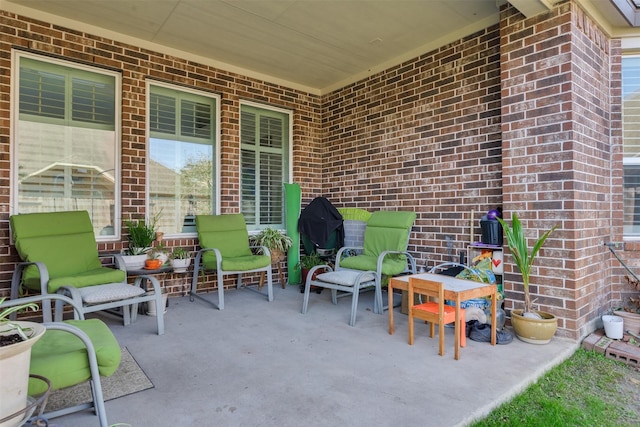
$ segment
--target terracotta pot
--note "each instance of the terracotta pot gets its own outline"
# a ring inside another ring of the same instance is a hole
[[[511,310],[511,323],[515,332],[517,337],[522,341],[534,344],[547,344],[554,335],[557,329],[557,319],[553,314],[536,310],[536,313],[543,317],[541,319],[525,317],[522,316],[522,310]]]
[[[623,318],[623,324],[623,330],[625,334],[628,329],[632,333],[636,334],[640,334],[640,314],[625,311],[621,310],[617,310],[612,313]]]
[[[310,269],[301,268],[302,281],[303,285],[306,284],[306,280],[309,272],[310,272]],[[311,281],[312,280],[316,280],[316,279],[318,275],[324,271],[316,271],[312,277]],[[315,286],[311,288],[315,288]]]
[[[301,292],[303,291],[306,285],[306,280],[309,273],[311,269],[306,269],[302,268],[301,271],[302,279]],[[311,284],[310,291],[318,293],[318,294],[321,293],[324,288],[318,286],[312,285]],[[312,277],[311,276],[311,280],[316,280],[318,275],[324,272],[321,268],[320,270],[315,271]]]
[[[162,260],[156,259],[147,259],[145,262],[145,268],[150,269],[158,269],[162,267]]]

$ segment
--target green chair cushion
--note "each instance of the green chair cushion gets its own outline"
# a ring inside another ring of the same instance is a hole
[[[249,243],[249,238],[243,214],[224,214],[222,215],[196,215],[196,224],[200,246],[204,248],[215,248],[219,250],[223,259],[223,270],[238,271],[244,271],[264,267],[270,264],[270,258],[265,256],[257,256],[252,254]],[[203,253],[202,261],[206,269],[211,270],[216,268],[216,259],[214,251],[208,251]]]
[[[50,280],[74,276],[86,275],[95,277],[95,271],[101,268],[93,227],[87,211],[69,211],[65,212],[34,213],[14,215],[9,218],[16,248],[21,259],[27,262],[41,262],[46,265]],[[40,289],[38,270],[35,266],[31,266],[24,270],[23,280],[26,287],[36,290]],[[86,279],[79,279],[79,285],[93,285],[95,279]],[[125,280],[122,278],[114,280],[109,280],[106,282]],[[53,289],[49,288],[49,292],[55,292],[57,288]],[[100,280],[98,284],[105,283]]]
[[[100,268],[80,273],[75,276],[54,278],[49,280],[48,287],[49,293],[55,293],[61,286],[70,285],[79,288],[89,286],[113,283],[122,283],[126,278],[126,274],[124,271],[117,269],[102,267]],[[31,288],[32,282],[25,282],[25,285],[31,289],[36,290],[40,290],[39,281],[36,288]]]
[[[410,230],[416,218],[415,212],[403,211],[376,211],[370,216],[365,230],[363,254],[346,258],[340,261],[340,266],[349,269],[377,271],[377,260],[382,251],[407,251]],[[407,266],[406,256],[397,254],[390,254],[384,258],[381,274],[394,276],[403,272]]]
[[[371,218],[371,213],[363,209],[347,207],[338,208],[339,213],[341,214],[344,220],[351,220],[362,221],[366,222]]]
[[[372,256],[363,254],[363,255],[352,256],[344,259],[340,262],[340,267],[342,268],[366,271],[377,271],[377,256]],[[406,256],[391,254],[386,256],[383,262],[381,274],[391,276],[396,276],[403,272],[407,268]]]
[[[86,348],[80,338],[68,332],[59,330],[47,330],[44,335],[31,349],[31,358],[30,373],[47,377],[51,382],[53,391],[83,382],[91,378],[91,373]],[[121,359],[121,350],[117,341],[105,323],[98,319],[89,319],[87,320],[71,320],[64,322],[79,328],[89,336],[95,348],[98,365],[101,376],[110,376],[117,370]],[[36,395],[46,391],[46,386],[40,381],[31,379],[29,383],[29,395]]]
[[[222,267],[223,271],[247,271],[266,267],[271,264],[271,257],[264,255],[251,255],[247,256],[234,258],[224,258],[223,256]],[[211,269],[215,269],[215,265]]]

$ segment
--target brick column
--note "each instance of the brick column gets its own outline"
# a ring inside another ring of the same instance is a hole
[[[547,241],[534,265],[530,290],[540,310],[553,313],[559,318],[557,335],[578,339],[588,334],[610,299],[609,258],[603,243],[613,239],[612,195],[616,190],[612,187],[613,153],[614,142],[621,142],[612,137],[612,64],[611,41],[572,0],[561,3],[549,12],[526,19],[513,7],[504,6],[501,17],[502,142],[503,162],[503,205],[507,219],[516,211],[532,241],[557,223],[558,228]],[[505,269],[506,309],[521,308],[523,299],[520,275],[507,255]]]

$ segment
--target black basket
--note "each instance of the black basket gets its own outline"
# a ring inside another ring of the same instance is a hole
[[[503,237],[503,232],[502,228],[500,224],[497,220],[481,220],[480,223],[482,232],[482,236],[481,240],[483,244],[495,245],[499,246],[502,245]]]

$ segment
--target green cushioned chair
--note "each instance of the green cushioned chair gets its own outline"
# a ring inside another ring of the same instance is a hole
[[[315,267],[330,272],[318,275],[318,280],[308,281],[305,285],[305,292],[302,308],[302,313],[306,313],[309,297],[309,290],[311,285],[330,288],[333,303],[337,303],[337,291],[345,292],[341,296],[352,294],[353,300],[350,325],[355,325],[355,312],[357,308],[357,292],[368,289],[375,289],[373,312],[381,315],[384,311],[381,288],[384,276],[391,277],[405,273],[416,274],[416,263],[414,257],[406,250],[409,243],[409,234],[416,218],[415,212],[399,211],[379,211],[371,213],[364,234],[364,245],[360,247],[341,247],[336,256],[336,264],[333,270],[325,266]],[[361,280],[352,280],[352,278],[361,276],[353,274],[354,271],[359,272],[368,271],[374,274],[375,280],[368,281],[366,287]],[[313,275],[314,269],[308,274]],[[341,278],[340,271],[344,273]]]
[[[157,307],[162,307],[161,288],[157,280],[150,276],[138,276],[134,285],[127,284],[126,272],[121,255],[112,255],[118,268],[104,267],[98,253],[93,227],[87,211],[66,211],[60,212],[35,213],[12,215],[10,219],[11,230],[17,252],[23,262],[17,264],[12,277],[11,299],[19,298],[23,288],[44,294],[60,293],[68,296],[82,307],[83,313],[105,310],[121,307],[125,325],[130,324],[135,315],[139,302],[156,301]],[[52,318],[51,305],[43,302],[43,315],[45,322],[50,322]],[[164,320],[161,313],[157,316],[158,334],[164,334]],[[56,322],[62,319],[62,301],[56,301]],[[155,293],[148,292],[140,286],[146,279],[152,283]]]
[[[362,252],[355,256],[337,257],[336,269],[343,268],[358,270],[372,270],[387,276],[396,276],[406,271],[408,264],[413,258],[407,251],[410,231],[416,217],[415,212],[401,211],[379,211],[373,212],[366,225],[363,248],[340,248],[341,255],[349,250]]]
[[[96,412],[101,427],[108,427],[100,377],[112,375],[118,368],[121,358],[121,349],[116,339],[105,323],[98,319],[84,320],[82,308],[65,296],[57,294],[42,295],[5,301],[0,307],[6,307],[45,300],[54,299],[72,305],[79,320],[70,320],[63,322],[45,322],[46,331],[40,340],[35,343],[31,349],[30,373],[44,377],[50,382],[51,390],[61,389],[88,381],[91,383],[92,401],[78,405],[43,414],[44,418],[49,419],[91,408]],[[45,392],[48,388],[47,384],[32,377],[29,381],[29,395],[34,396]]]
[[[271,256],[267,247],[261,247],[262,255],[254,255],[250,245],[246,223],[242,214],[225,214],[223,215],[196,215],[196,225],[200,247],[195,259],[190,294],[191,301],[196,297],[214,305],[213,303],[197,294],[198,275],[202,272],[215,270],[217,274],[218,302],[217,306],[220,310],[224,309],[224,290],[223,281],[224,275],[237,274],[237,289],[242,286],[242,273],[266,272],[267,282],[268,302],[273,300]]]

